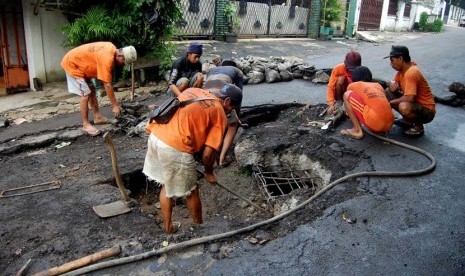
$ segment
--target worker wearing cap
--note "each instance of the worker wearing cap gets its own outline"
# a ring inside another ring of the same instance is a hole
[[[388,84],[388,89],[386,89],[386,94],[391,106],[401,114],[402,118],[395,121],[395,124],[406,128],[405,134],[411,136],[418,136],[424,134],[424,128],[423,124],[427,124],[433,120],[435,116],[435,103],[433,94],[425,78],[417,66],[415,62],[411,61],[408,48],[404,46],[392,46],[390,54],[384,58],[389,58],[391,67],[398,72],[392,81]]]
[[[83,123],[82,130],[90,136],[95,136],[99,134],[99,130],[92,125],[89,120],[88,115],[89,105],[93,113],[94,124],[107,124],[109,120],[100,114],[97,100],[95,87],[91,80],[95,78],[101,81],[112,105],[112,111],[115,117],[119,116],[121,112],[120,106],[115,96],[112,84],[112,71],[115,63],[118,65],[131,64],[137,59],[137,52],[133,46],[128,46],[123,48],[117,49],[115,45],[110,42],[96,42],[85,44],[77,47],[69,51],[63,58],[61,64],[66,74],[68,88],[69,92],[81,96],[80,105],[81,116]]]
[[[243,76],[243,72],[237,68],[236,62],[232,60],[223,60],[219,66],[212,69],[208,72],[204,85],[204,89],[210,90],[213,89],[219,89],[223,86],[223,82],[232,83],[242,90],[244,81]],[[219,166],[226,166],[231,163],[234,159],[232,156],[227,156],[227,154],[232,145],[238,129],[242,124],[238,116],[240,108],[232,111],[228,116],[228,127],[224,139],[218,162]]]
[[[357,67],[361,65],[361,57],[359,53],[355,51],[351,51],[346,54],[344,62],[335,66],[332,70],[328,85],[327,92],[327,101],[329,106],[328,110],[328,114],[331,115],[333,114],[336,108],[342,106],[343,100],[343,95],[346,90],[348,85],[352,82],[352,71]]]
[[[227,123],[226,115],[241,105],[242,99],[242,91],[233,84],[224,83],[220,90],[210,91],[198,88],[188,88],[177,97],[181,102],[195,98],[207,97],[212,99],[197,101],[178,109],[168,123],[164,124],[151,123],[146,127],[149,133],[148,146],[143,172],[148,178],[162,185],[159,196],[164,228],[167,233],[172,233],[177,230],[171,219],[173,206],[175,197],[186,197],[187,207],[195,224],[203,223],[199,188],[197,182],[196,163],[194,159],[194,153],[202,152],[202,160],[205,170],[205,180],[213,185],[218,182],[213,171],[213,166],[222,143]]]
[[[200,61],[200,58],[203,52],[203,44],[196,42],[191,42],[187,50],[185,56],[178,58],[173,64],[168,83],[168,88],[167,92],[169,96],[176,97],[180,95],[184,90],[190,87],[194,87],[198,88],[202,87],[203,83],[202,65]]]

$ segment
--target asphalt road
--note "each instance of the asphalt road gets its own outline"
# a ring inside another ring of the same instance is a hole
[[[292,233],[262,245],[252,245],[247,241],[241,241],[227,257],[222,259],[213,258],[209,251],[210,245],[193,247],[178,254],[171,254],[167,257],[155,258],[95,272],[90,275],[329,275],[465,275],[465,195],[464,182],[465,154],[465,109],[438,104],[436,117],[433,122],[427,125],[425,136],[415,139],[404,137],[396,128],[390,133],[389,137],[426,150],[436,158],[437,166],[432,173],[420,177],[406,178],[360,178],[357,187],[362,195],[327,208],[323,215],[315,221],[300,226]],[[447,86],[454,81],[465,82],[465,28],[447,27],[445,32],[438,34],[427,34],[411,39],[393,40],[392,43],[366,43],[353,40],[327,41],[278,42],[274,43],[243,42],[232,45],[212,43],[208,51],[223,55],[242,56],[255,53],[259,56],[281,56],[286,54],[300,57],[317,68],[329,68],[341,62],[346,52],[355,47],[362,55],[362,63],[370,68],[376,78],[388,80],[394,76],[395,72],[384,57],[388,54],[392,44],[400,44],[409,47],[412,58],[419,66],[436,95],[447,93]],[[303,80],[295,80],[290,82],[244,86],[243,106],[272,103],[301,102],[316,104],[325,102],[325,86],[315,85]],[[419,155],[367,136],[364,140],[346,142],[370,156],[374,164],[368,166],[362,161],[354,172],[365,170],[411,170],[424,168],[429,165],[428,160]],[[36,128],[59,128],[65,120],[71,126],[79,123],[78,113],[61,116],[60,126],[38,122]],[[343,210],[352,218],[357,218],[357,223],[349,224],[340,218]],[[334,191],[343,192],[346,188],[342,184],[320,198],[330,197]],[[338,130],[349,125],[347,120]],[[5,133],[13,136],[19,133]]]
[[[426,150],[436,158],[437,168],[431,173],[420,177],[374,178],[361,178],[357,185],[363,195],[330,207],[316,221],[299,226],[293,233],[261,246],[252,246],[247,241],[241,242],[226,259],[213,259],[203,246],[194,247],[182,253],[160,258],[151,259],[96,273],[125,273],[130,271],[134,275],[307,275],[465,275],[465,195],[464,182],[465,154],[465,109],[438,104],[436,119],[426,126],[426,132],[423,137],[414,139],[405,137],[395,128],[388,136]],[[375,77],[388,80],[394,76],[395,72],[383,57],[388,54],[392,44],[401,44],[410,48],[412,58],[419,65],[436,95],[446,92],[449,84],[454,81],[465,82],[465,28],[447,27],[445,32],[438,34],[429,34],[418,38],[383,44],[364,43],[350,45],[361,52],[364,65],[371,69]],[[277,103],[295,101],[316,104],[325,102],[325,87],[313,85],[303,80],[295,80],[291,82],[268,85],[251,85],[244,87],[244,106],[268,103]],[[373,168],[368,168],[361,164],[355,171],[371,169],[380,170],[411,170],[424,168],[430,164],[427,159],[415,153],[382,142],[370,136],[360,141],[350,141],[353,147],[363,149],[373,160]],[[342,61],[350,46],[341,44],[314,55],[308,56],[307,61],[319,68],[329,68]],[[343,211],[359,222],[350,225],[340,218]],[[342,184],[334,189],[345,191]],[[332,196],[330,190],[323,198]],[[289,53],[300,49],[288,49]]]
[[[258,249],[245,248],[235,251],[234,256],[214,263],[207,271],[207,275],[463,275],[465,270],[465,191],[464,187],[465,149],[464,137],[465,131],[465,108],[454,108],[438,104],[435,120],[426,126],[426,135],[418,139],[405,138],[397,131],[390,132],[390,137],[429,151],[437,159],[437,166],[433,173],[421,177],[407,178],[373,178],[360,181],[360,189],[366,189],[367,194],[328,208],[324,215],[313,223],[301,226],[298,230],[283,238]],[[409,48],[413,59],[419,66],[437,95],[443,93],[452,81],[465,82],[465,28],[450,28],[443,33],[427,35],[420,38],[399,42]],[[354,147],[364,148],[374,161],[374,170],[404,170],[419,169],[428,165],[425,158],[368,137],[364,140],[353,142]],[[317,87],[311,91],[304,82],[293,81],[280,88],[276,86],[264,93],[259,93],[260,87],[247,87],[244,105],[292,100],[312,102],[324,100],[324,89]],[[388,80],[396,73],[389,65],[389,60],[381,58],[388,54],[391,44],[377,45],[365,44],[357,49],[362,53],[363,64],[371,69],[374,76]],[[343,59],[344,52],[339,49],[334,49],[311,61],[318,68],[331,67]],[[367,223],[347,224],[339,218],[343,209],[360,220],[365,219]]]

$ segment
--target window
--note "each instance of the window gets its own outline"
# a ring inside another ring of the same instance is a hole
[[[388,15],[396,16],[398,7],[398,1],[396,0],[390,0],[389,3],[388,11]]]

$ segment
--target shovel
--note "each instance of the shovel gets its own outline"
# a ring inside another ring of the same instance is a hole
[[[136,204],[136,200],[129,198],[129,197],[119,174],[117,162],[116,158],[116,154],[112,140],[108,131],[103,136],[103,137],[109,148],[111,156],[113,170],[118,188],[119,188],[122,198],[122,200],[102,205],[94,206],[93,209],[99,217],[104,218],[111,217],[127,213],[131,211],[130,207],[134,207]]]

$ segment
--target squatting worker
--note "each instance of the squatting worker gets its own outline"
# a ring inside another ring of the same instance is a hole
[[[232,83],[242,90],[244,81],[243,76],[243,72],[237,68],[237,64],[232,60],[224,60],[219,66],[212,69],[208,72],[203,88],[208,90],[215,89],[220,89],[223,85],[223,81],[228,83]],[[220,154],[218,164],[221,166],[226,166],[233,161],[233,157],[226,155],[231,147],[238,129],[241,124],[238,115],[240,109],[232,111],[228,116],[228,127],[226,133],[224,137],[223,143]]]
[[[327,89],[327,101],[329,106],[328,110],[328,114],[332,115],[337,107],[341,107],[343,102],[343,95],[346,90],[348,85],[352,82],[352,71],[357,67],[361,65],[361,55],[355,51],[351,51],[346,54],[344,62],[339,64],[335,66],[332,70]]]
[[[191,42],[188,48],[187,52],[184,56],[177,59],[173,64],[168,83],[168,88],[167,92],[169,96],[177,97],[185,90],[190,87],[194,87],[198,88],[202,87],[203,83],[202,65],[200,61],[200,58],[203,52],[203,45],[197,42]]]
[[[347,90],[343,95],[344,105],[346,112],[353,124],[353,128],[341,130],[341,134],[357,139],[363,138],[363,132],[361,128],[361,124],[375,133],[384,134],[391,129],[394,121],[394,115],[389,103],[385,95],[383,87],[378,83],[372,82],[372,74],[368,67],[360,66],[352,71],[352,83],[348,85]]]
[[[148,146],[143,172],[148,178],[162,185],[159,197],[165,232],[172,233],[176,230],[171,220],[174,197],[186,197],[187,207],[195,224],[203,223],[201,204],[197,182],[196,163],[194,159],[194,153],[203,151],[202,156],[202,162],[205,169],[205,180],[214,185],[217,181],[213,168],[217,153],[221,146],[227,123],[226,115],[241,105],[242,99],[242,91],[233,84],[224,83],[221,89],[210,92],[199,88],[188,88],[178,98],[182,101],[200,97],[210,97],[211,100],[197,101],[178,109],[167,124],[150,123],[146,128],[149,133]]]
[[[68,88],[69,92],[81,96],[80,105],[81,116],[83,123],[82,130],[90,136],[97,136],[100,132],[90,122],[88,116],[89,105],[93,113],[94,124],[107,124],[109,120],[100,114],[96,94],[96,90],[91,80],[95,78],[101,81],[112,105],[112,111],[115,117],[119,116],[121,112],[120,106],[115,96],[112,84],[112,71],[115,64],[119,65],[130,64],[137,60],[137,51],[132,45],[118,49],[111,42],[96,42],[85,44],[77,47],[69,51],[63,58],[61,64],[66,74]]]
[[[392,68],[398,71],[393,80],[389,84],[388,89],[386,89],[386,95],[389,100],[392,107],[399,112],[402,116],[401,120],[396,120],[395,124],[402,126],[407,128],[404,133],[410,136],[418,136],[424,134],[424,128],[423,124],[427,124],[433,120],[435,116],[435,103],[433,94],[425,78],[417,66],[415,62],[411,61],[408,48],[404,46],[392,46],[389,56],[385,57],[390,59],[390,63]]]

